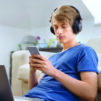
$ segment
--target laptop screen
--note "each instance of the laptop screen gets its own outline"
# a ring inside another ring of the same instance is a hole
[[[0,101],[14,101],[11,89],[8,79],[4,65],[0,65]]]

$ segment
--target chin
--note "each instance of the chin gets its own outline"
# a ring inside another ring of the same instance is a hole
[[[59,41],[62,45],[64,42],[65,41],[59,40]]]

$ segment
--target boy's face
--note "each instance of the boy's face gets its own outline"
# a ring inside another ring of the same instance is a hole
[[[56,36],[60,42],[61,43],[68,43],[68,42],[73,40],[75,37],[76,36],[73,32],[72,28],[69,23],[64,23],[60,22],[55,19],[53,19],[52,23],[55,33]]]

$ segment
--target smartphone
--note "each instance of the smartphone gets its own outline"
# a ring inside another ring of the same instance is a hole
[[[29,51],[31,55],[40,54],[38,48],[36,47],[27,47],[27,48]]]

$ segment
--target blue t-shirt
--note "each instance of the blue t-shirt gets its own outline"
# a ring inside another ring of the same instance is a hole
[[[80,76],[80,72],[88,72],[86,71],[98,72],[97,69],[98,59],[96,54],[94,50],[90,47],[83,44],[80,44],[80,45],[72,47],[73,48],[69,48],[69,49],[62,52],[58,52],[58,53],[50,57],[49,59],[54,67],[59,70],[72,77],[76,79],[81,80]],[[46,100],[44,101],[78,101],[79,97],[74,94],[66,88],[59,82],[52,77],[45,74],[44,73],[44,77],[43,77],[38,85],[30,90],[25,96],[28,97],[41,98]]]

